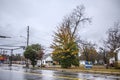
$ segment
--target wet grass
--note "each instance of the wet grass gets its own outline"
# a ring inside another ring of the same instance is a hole
[[[60,68],[59,66],[57,67],[53,67],[41,68],[44,69],[55,70],[65,72],[63,71],[68,72],[79,72],[92,73],[96,73],[105,74],[109,74],[120,75],[120,69],[116,69],[113,67],[109,67],[109,69],[107,69],[103,66],[99,65],[95,65],[97,66],[93,66],[91,69],[87,69],[83,67],[85,66],[75,67],[74,67],[67,69]]]

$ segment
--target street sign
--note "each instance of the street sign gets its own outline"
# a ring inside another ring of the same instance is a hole
[[[7,59],[5,57],[0,55],[0,61],[3,61]]]
[[[87,69],[91,69],[93,65],[91,61],[86,61],[85,64],[85,68]]]

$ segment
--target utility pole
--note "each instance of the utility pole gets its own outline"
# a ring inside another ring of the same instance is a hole
[[[27,48],[29,44],[29,26],[27,26]]]
[[[11,51],[10,62],[9,67],[10,65],[10,71],[11,69],[12,63],[12,59],[13,49],[11,49]]]
[[[28,47],[29,43],[29,26],[27,26],[27,46],[25,47]],[[26,68],[29,68],[28,59],[26,59]]]

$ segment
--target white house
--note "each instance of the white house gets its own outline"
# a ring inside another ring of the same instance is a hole
[[[109,63],[111,64],[115,62],[115,58],[113,57],[109,59]]]
[[[51,56],[51,54],[47,54],[43,56],[42,63],[41,62],[41,60],[38,60],[37,62],[37,66],[40,66],[41,64],[44,65],[47,67],[54,65],[53,64],[53,60]]]
[[[118,62],[120,62],[120,48],[118,48],[113,52],[117,52],[118,54]],[[115,62],[115,58],[113,57],[114,58],[110,58],[109,63],[111,63]]]
[[[85,60],[80,60],[79,63],[81,65],[85,65]]]
[[[118,56],[118,61],[120,61],[120,51],[119,49]]]

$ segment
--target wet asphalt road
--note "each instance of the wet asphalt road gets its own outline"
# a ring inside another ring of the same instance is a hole
[[[44,70],[28,70],[26,73],[26,69],[23,69],[22,66],[20,66],[14,65],[14,66],[10,68],[11,67],[5,66],[0,66],[0,80],[120,80],[120,76],[110,75],[93,74],[83,73],[78,73],[62,72],[58,71]]]

